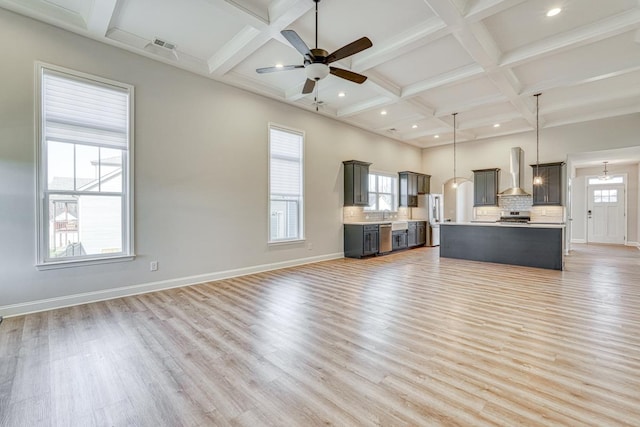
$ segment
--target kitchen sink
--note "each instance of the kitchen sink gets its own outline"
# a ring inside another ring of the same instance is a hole
[[[408,222],[406,221],[394,221],[390,224],[392,224],[392,231],[404,230],[408,229]]]

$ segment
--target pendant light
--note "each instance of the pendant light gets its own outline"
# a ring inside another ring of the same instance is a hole
[[[543,181],[539,173],[539,96],[542,94],[540,93],[534,95],[536,98],[536,166],[535,175],[533,181],[533,185],[542,185]]]
[[[457,189],[456,166],[456,117],[458,113],[453,113],[453,155],[454,165],[453,169],[454,175],[452,187],[455,189]]]
[[[608,175],[607,165],[608,163],[609,162],[605,161],[602,163],[604,164],[604,168],[603,175],[599,176],[598,179],[604,181],[610,180],[612,176]]]

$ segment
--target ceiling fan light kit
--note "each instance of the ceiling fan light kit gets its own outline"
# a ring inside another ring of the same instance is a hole
[[[318,48],[318,4],[320,0],[313,0],[315,4],[316,23],[315,34],[316,48],[310,49],[297,33],[293,30],[284,30],[280,32],[286,40],[299,52],[303,55],[303,61],[304,65],[293,65],[259,68],[255,71],[260,74],[304,68],[307,79],[303,87],[302,93],[307,94],[312,93],[315,87],[317,81],[321,80],[331,74],[358,84],[362,84],[366,81],[367,77],[352,71],[331,66],[329,64],[351,56],[364,50],[372,47],[372,43],[367,37],[363,37],[338,49],[330,54],[326,50]]]
[[[329,67],[327,65],[319,63],[312,63],[307,65],[305,69],[307,79],[317,81],[322,79],[329,75],[330,71]]]

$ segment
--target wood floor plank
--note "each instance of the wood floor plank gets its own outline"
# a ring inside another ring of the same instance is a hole
[[[640,251],[634,248],[600,245],[575,245],[564,272],[439,258],[437,248],[422,248],[363,260],[341,259],[229,279],[210,283],[5,319],[0,328],[0,426],[64,425],[101,426],[316,426],[421,426],[446,425],[503,426],[640,426]]]

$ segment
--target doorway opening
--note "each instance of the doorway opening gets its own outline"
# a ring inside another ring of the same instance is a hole
[[[601,177],[587,177],[587,243],[601,243],[625,245],[627,241],[626,236],[627,196],[626,176],[608,176],[606,180]]]

